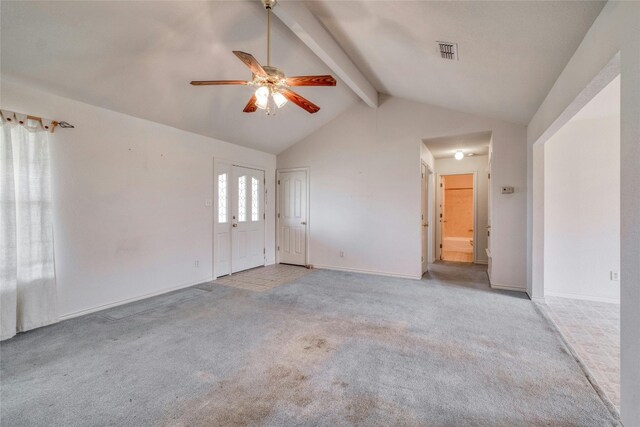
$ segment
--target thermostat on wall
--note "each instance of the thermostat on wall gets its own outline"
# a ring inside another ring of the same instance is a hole
[[[501,189],[501,193],[504,194],[513,194],[514,192],[514,187],[512,186],[503,186]]]

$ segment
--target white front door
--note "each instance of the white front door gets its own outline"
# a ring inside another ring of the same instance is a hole
[[[216,173],[215,177],[214,190],[215,207],[214,212],[214,254],[215,278],[243,270],[263,265],[265,261],[265,253],[264,171],[231,165],[226,163],[216,163],[215,167]]]
[[[278,179],[278,237],[279,247],[278,258],[280,263],[300,265],[306,265],[307,231],[308,224],[307,209],[307,170],[302,170],[280,172]]]
[[[265,238],[264,191],[264,171],[242,167],[233,165],[231,169],[230,195],[231,209],[231,271],[236,272],[264,265],[265,261]]]

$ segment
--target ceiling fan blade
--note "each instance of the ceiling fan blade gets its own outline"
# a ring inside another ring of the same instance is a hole
[[[300,76],[290,77],[286,79],[286,83],[290,86],[336,86],[336,80],[330,75],[316,75],[314,76]]]
[[[251,113],[256,111],[257,110],[257,106],[256,103],[257,99],[255,95],[253,95],[248,102],[243,110],[243,112],[247,113]]]
[[[234,54],[251,70],[253,74],[263,77],[267,77],[267,74],[258,61],[250,54],[240,51],[233,51]]]
[[[320,107],[317,106],[298,94],[286,88],[282,88],[280,91],[287,99],[312,114],[320,110]]]
[[[190,84],[195,86],[204,85],[245,85],[249,83],[249,82],[242,80],[215,80],[213,81],[191,81]]]

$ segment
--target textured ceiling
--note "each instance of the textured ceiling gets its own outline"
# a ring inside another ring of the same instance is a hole
[[[249,88],[241,86],[211,87],[191,87],[190,80],[231,79],[251,79],[251,73],[230,51],[241,50],[254,54],[259,61],[266,62],[266,14],[259,2],[81,1],[13,2],[1,1],[1,74],[70,98],[171,126],[269,152],[278,153],[331,120],[357,101],[357,97],[340,80],[337,87],[299,88],[298,92],[322,108],[313,116],[290,103],[275,117],[266,117],[262,112],[247,114],[241,112],[251,95]],[[276,19],[272,20],[272,63],[289,75],[330,74],[330,70],[283,24]]]
[[[309,8],[320,20],[379,92],[466,112],[523,124],[528,123],[606,2],[586,1],[462,1],[342,1],[320,0],[306,2]],[[446,61],[439,57],[436,41],[456,42],[459,46],[459,61]]]

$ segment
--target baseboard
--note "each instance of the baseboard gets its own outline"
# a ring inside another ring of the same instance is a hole
[[[488,260],[478,260],[473,263],[475,264],[484,265],[488,265]]]
[[[526,288],[511,285],[497,284],[491,283],[491,288],[495,289],[513,291],[522,292],[526,293]]]
[[[131,298],[89,308],[59,316],[59,321],[67,320],[73,318],[115,307],[129,303],[160,295],[181,289],[212,281],[214,278],[209,278],[186,283],[185,283],[158,291]]]
[[[349,268],[333,266],[325,265],[313,264],[313,268],[318,269],[322,269],[342,271],[349,272],[366,274],[382,276],[391,277],[420,280],[422,276],[404,274],[398,273],[393,273],[370,270]]]
[[[545,296],[557,297],[582,300],[597,302],[602,302],[616,304],[620,304],[620,300],[615,298],[600,297],[577,294],[548,291],[545,290]]]
[[[545,304],[545,300],[544,297],[532,297],[530,293],[528,291],[526,292],[529,297],[530,300],[536,303],[541,304]]]

